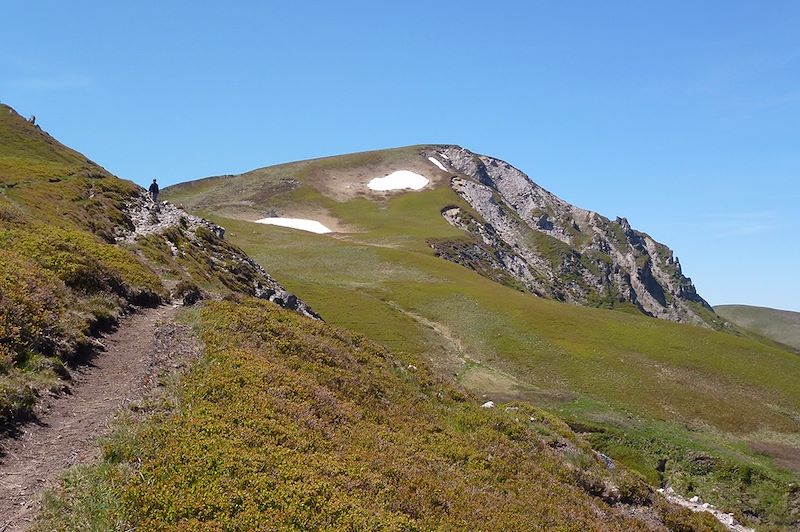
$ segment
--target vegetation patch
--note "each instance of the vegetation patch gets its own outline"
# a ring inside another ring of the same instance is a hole
[[[664,487],[669,486],[688,497],[698,495],[704,500],[722,508],[734,509],[739,520],[765,525],[775,525],[794,528],[800,525],[800,503],[792,497],[794,478],[791,474],[777,470],[767,461],[749,456],[745,449],[722,438],[703,442],[694,437],[658,423],[642,423],[634,430],[625,431],[614,428],[596,426],[586,437],[592,446],[643,475],[651,485]]]
[[[168,296],[158,276],[131,251],[111,243],[117,231],[131,225],[124,212],[125,202],[138,189],[134,184],[117,179],[78,153],[62,145],[5,106],[0,106],[0,181],[4,186],[0,191],[0,349],[0,426],[28,415],[36,401],[44,393],[64,390],[68,374],[64,365],[91,346],[90,336],[114,325],[118,317],[129,304],[155,305]]]
[[[647,527],[612,507],[617,504],[639,504],[675,530],[719,530],[712,518],[668,505],[633,475],[609,471],[563,422],[543,411],[523,405],[486,409],[436,377],[416,358],[397,356],[363,337],[303,317],[259,300],[235,298],[205,304],[198,324],[205,347],[205,358],[179,383],[177,408],[156,414],[140,426],[128,426],[105,445],[103,463],[68,477],[58,495],[50,498],[41,528],[60,529],[65,522],[124,523],[129,527],[146,530],[219,529],[454,529],[509,530],[519,526],[573,530],[635,530]],[[101,495],[90,501],[76,488],[85,477]]]

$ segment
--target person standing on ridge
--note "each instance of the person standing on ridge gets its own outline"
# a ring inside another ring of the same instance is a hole
[[[159,192],[159,187],[155,178],[154,178],[148,190],[151,198],[154,203],[156,203]]]

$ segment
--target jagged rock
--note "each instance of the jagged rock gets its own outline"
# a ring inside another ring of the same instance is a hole
[[[127,214],[130,218],[134,228],[127,231],[120,227],[120,233],[117,237],[118,242],[134,243],[137,238],[151,234],[161,233],[172,227],[179,227],[188,228],[194,233],[198,227],[205,227],[220,238],[224,238],[224,229],[208,220],[189,214],[175,205],[165,201],[153,204],[147,197],[143,196],[135,199],[128,204]]]
[[[608,456],[602,453],[599,452],[595,452],[596,456],[601,460],[606,467],[607,469],[612,470],[616,468],[616,465],[614,461]]]
[[[471,268],[494,280],[541,296],[573,303],[612,308],[624,303],[636,306],[642,313],[659,318],[708,326],[712,324],[713,310],[698,294],[690,279],[683,275],[679,262],[671,250],[644,233],[634,230],[626,218],[618,217],[613,221],[596,213],[573,206],[532,182],[525,174],[504,161],[474,153],[457,146],[438,146],[425,154],[446,159],[454,172],[450,186],[478,213],[477,217],[456,206],[445,208],[441,214],[451,224],[476,236],[475,243],[428,241],[438,255]]]

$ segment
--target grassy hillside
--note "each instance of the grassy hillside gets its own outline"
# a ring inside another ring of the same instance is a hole
[[[588,445],[557,417],[523,403],[490,410],[429,370],[412,348],[396,356],[361,335],[306,319],[262,301],[229,295],[226,301],[209,302],[201,314],[191,315],[206,347],[203,359],[175,389],[177,402],[159,404],[149,421],[121,428],[106,446],[102,463],[74,470],[40,524],[43,530],[99,529],[155,529],[356,528],[381,527],[394,529],[558,527],[568,530],[632,530],[646,526],[630,515],[644,516],[678,530],[713,530],[719,528],[709,516],[692,514],[666,504],[640,477],[622,468],[609,470]],[[253,279],[239,250],[202,227],[191,232],[184,218],[169,230],[132,240],[116,238],[133,227],[129,206],[142,196],[138,186],[115,177],[3,106],[0,110],[0,415],[4,426],[30,413],[38,396],[66,389],[69,363],[92,348],[92,335],[114,325],[133,305],[156,305],[171,298],[166,286],[197,283],[220,294],[252,290]],[[356,250],[405,250],[430,260],[423,238],[432,232],[416,219],[417,203],[378,205],[364,197],[351,197],[345,182],[326,181],[325,195],[310,188],[292,192],[289,202],[338,219],[343,198],[352,200],[345,210],[380,225],[386,210],[410,227],[405,232],[378,228],[361,236],[368,244],[342,242]],[[402,309],[401,314],[417,331],[427,328],[425,314]],[[447,189],[437,188],[422,203],[430,209],[450,199]],[[761,468],[751,475],[769,496],[757,499],[759,512],[779,489],[760,482]],[[787,511],[777,503],[763,512],[777,523]],[[432,234],[453,236],[456,231],[443,225]],[[409,329],[397,328],[397,341],[408,339]],[[391,316],[404,303],[386,302]]]
[[[113,244],[115,228],[129,224],[123,212],[126,201],[138,193],[135,184],[115,178],[80,154],[64,146],[5,106],[0,106],[0,274],[0,424],[26,415],[43,392],[63,390],[67,374],[64,365],[92,347],[90,337],[98,329],[110,326],[124,307],[130,304],[154,305],[168,296],[157,274],[129,251]]]
[[[721,305],[715,307],[715,311],[722,317],[740,327],[800,351],[800,313],[775,309],[742,305]]]
[[[578,307],[540,299],[497,284],[468,270],[435,257],[427,239],[468,237],[444,221],[439,211],[450,204],[468,208],[449,188],[447,179],[420,155],[420,146],[277,166],[235,176],[213,178],[169,188],[165,195],[227,227],[229,237],[285,282],[286,286],[303,297],[331,323],[344,326],[395,349],[426,357],[438,374],[453,378],[470,390],[493,400],[526,400],[550,409],[589,435],[595,445],[641,472],[651,483],[667,482],[688,494],[698,493],[716,504],[739,509],[758,519],[788,522],[800,502],[789,486],[798,473],[790,461],[774,461],[800,451],[800,361],[794,353],[755,340],[615,311]],[[410,169],[427,175],[435,182],[426,190],[385,196],[370,193],[363,184],[396,169]],[[341,229],[340,233],[319,236],[250,222],[267,215],[294,216],[323,220]]]
[[[164,283],[186,289],[196,285],[249,293],[259,273],[243,259],[241,251],[206,230],[190,231],[189,224],[179,225],[162,234],[151,234],[138,240],[118,241],[116,237],[134,228],[128,208],[132,202],[141,201],[142,190],[134,183],[116,178],[84,156],[63,145],[7,107],[0,104],[0,427],[29,415],[38,399],[49,392],[65,392],[69,381],[68,366],[94,349],[93,335],[115,325],[120,315],[134,306],[156,305],[171,297]]]
[[[674,530],[720,530],[713,517],[669,506],[640,480],[623,470],[610,471],[561,421],[540,410],[525,405],[487,410],[429,372],[416,357],[398,356],[354,333],[317,322],[254,299],[235,298],[209,304],[192,318],[205,346],[205,358],[179,383],[176,408],[154,414],[147,422],[119,431],[105,447],[103,463],[76,471],[50,505],[37,529],[246,530],[435,530],[640,530],[648,527],[628,515],[647,515]]]

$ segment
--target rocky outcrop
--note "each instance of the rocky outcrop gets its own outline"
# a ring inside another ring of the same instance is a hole
[[[207,220],[189,214],[179,207],[169,202],[152,203],[145,193],[128,203],[126,213],[131,222],[128,229],[120,227],[116,236],[117,242],[138,247],[145,256],[155,257],[155,261],[170,268],[181,277],[186,277],[200,284],[218,283],[229,289],[267,300],[315,319],[322,319],[308,305],[285,289],[243,251],[225,241],[223,228]]]
[[[711,514],[728,530],[735,532],[754,532],[754,529],[743,525],[738,522],[734,514],[725,512],[708,503],[702,501],[698,496],[694,496],[689,499],[684,498],[675,492],[670,486],[666,488],[660,488],[657,490],[669,502],[689,509],[694,512],[707,512]]]
[[[659,318],[702,325],[713,325],[716,318],[711,308],[698,294],[690,279],[682,274],[680,263],[668,247],[655,241],[648,235],[633,229],[625,218],[610,220],[595,212],[575,207],[534,183],[521,171],[501,160],[477,154],[456,146],[440,146],[431,149],[430,155],[439,157],[452,172],[451,186],[471,208],[450,206],[441,213],[449,223],[470,233],[475,237],[470,245],[462,243],[457,253],[441,241],[429,242],[439,255],[469,267],[495,280],[501,279],[500,270],[514,279],[515,283],[505,283],[542,296],[573,303],[611,308],[631,304],[645,314]]]

